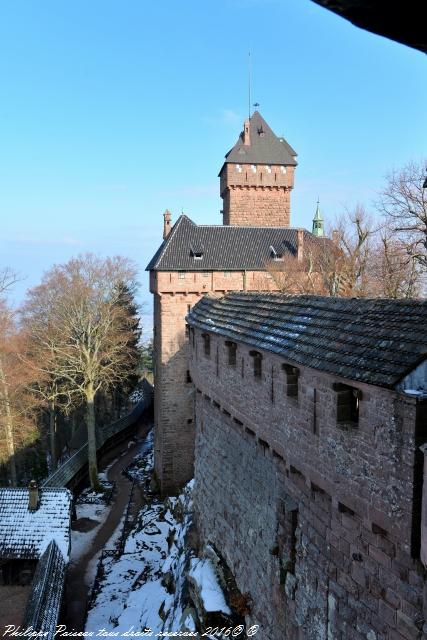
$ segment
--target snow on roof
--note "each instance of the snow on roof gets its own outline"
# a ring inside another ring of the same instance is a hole
[[[47,488],[39,489],[40,500],[38,509],[34,511],[28,510],[29,498],[29,490],[25,488],[0,488],[0,558],[17,559],[39,559],[53,539],[56,543],[66,562],[68,561],[70,542],[70,522],[72,498],[71,492],[64,488]]]

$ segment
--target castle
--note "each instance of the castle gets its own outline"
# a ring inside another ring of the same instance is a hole
[[[164,213],[164,241],[148,266],[154,299],[155,391],[155,468],[163,493],[173,492],[194,476],[195,521],[202,546],[228,567],[247,605],[246,622],[260,627],[262,640],[417,640],[427,636],[427,435],[427,302],[328,298],[279,294],[268,266],[290,254],[301,261],[307,243],[325,242],[319,204],[314,217],[312,232],[291,227],[290,196],[293,187],[296,153],[287,142],[276,136],[256,111],[227,156],[219,174],[223,204],[223,226],[198,226],[183,214],[172,228],[170,212]]]
[[[169,210],[164,213],[163,242],[147,267],[150,274],[150,289],[154,297],[154,346],[156,394],[154,403],[155,425],[155,470],[163,493],[174,492],[194,475],[194,392],[188,365],[188,352],[185,317],[197,301],[209,292],[222,295],[230,291],[273,291],[278,289],[267,268],[270,261],[280,261],[287,254],[303,257],[304,243],[323,235],[323,221],[318,208],[313,223],[313,233],[291,227],[291,209],[290,198],[294,183],[296,153],[283,137],[277,137],[259,113],[255,111],[251,117],[245,121],[243,130],[234,146],[226,155],[220,174],[220,193],[223,200],[223,226],[197,225],[182,214],[173,226]]]

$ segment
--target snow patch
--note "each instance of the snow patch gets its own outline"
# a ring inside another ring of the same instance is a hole
[[[218,581],[212,562],[208,559],[204,559],[192,558],[189,575],[195,581],[199,588],[199,594],[202,600],[203,606],[206,612],[216,612],[221,611],[227,615],[231,615],[231,611],[226,603],[223,593]]]

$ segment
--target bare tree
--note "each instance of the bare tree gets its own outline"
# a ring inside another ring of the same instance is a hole
[[[427,190],[424,186],[426,170],[426,161],[418,163],[414,162],[409,163],[400,170],[393,170],[387,177],[387,183],[380,196],[377,206],[378,210],[386,217],[388,225],[391,229],[395,238],[399,240],[406,249],[409,256],[414,258],[426,271],[427,267]]]
[[[371,253],[368,272],[369,288],[369,294],[378,297],[383,297],[396,299],[418,297],[422,287],[422,274],[419,262],[413,256],[409,255],[405,243],[384,228],[378,238]]]
[[[3,267],[5,268],[0,269],[0,299],[4,299],[4,295],[9,288],[13,286],[19,279],[16,273],[12,269],[8,267]]]
[[[358,205],[355,210],[342,215],[336,220],[332,234],[332,238],[311,238],[304,243],[302,259],[290,254],[285,255],[281,261],[272,261],[266,266],[280,290],[296,294],[313,294],[331,296],[361,296],[366,295],[368,288],[368,274],[369,258],[372,247],[372,237],[376,231],[371,220],[362,206]]]
[[[8,463],[11,485],[17,485],[16,455],[21,447],[34,437],[36,433],[35,416],[37,409],[37,404],[31,396],[28,389],[32,382],[31,373],[22,363],[19,354],[22,350],[22,335],[17,331],[12,312],[4,300],[0,302],[0,422],[4,435],[6,445],[5,450],[0,450],[0,458]]]
[[[42,284],[29,292],[23,311],[23,324],[30,339],[33,366],[37,367],[41,373],[61,383],[61,390],[72,402],[75,398],[85,403],[88,438],[88,458],[90,482],[93,490],[100,490],[97,467],[96,446],[96,429],[94,403],[98,392],[113,388],[122,381],[137,364],[134,360],[134,352],[130,349],[132,329],[129,318],[123,305],[117,303],[120,289],[123,284],[133,288],[135,279],[135,269],[129,261],[119,257],[104,260],[88,254],[55,267],[45,274]]]

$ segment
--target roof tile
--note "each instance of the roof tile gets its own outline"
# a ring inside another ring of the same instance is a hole
[[[346,378],[385,387],[393,387],[422,361],[427,358],[427,301],[405,300],[331,298],[316,296],[289,296],[282,294],[231,293],[222,298],[206,296],[193,307],[188,317],[189,324],[280,355],[294,363],[321,370]]]

